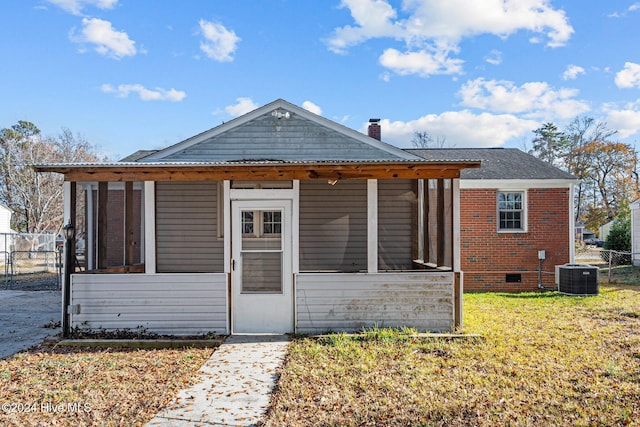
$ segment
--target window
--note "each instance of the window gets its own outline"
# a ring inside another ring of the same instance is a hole
[[[282,231],[282,211],[242,211],[241,216],[241,224],[243,236],[260,238],[265,237],[279,237]]]
[[[525,231],[526,227],[525,219],[525,193],[521,191],[513,191],[509,192],[498,192],[498,231]]]
[[[282,225],[281,216],[281,211],[263,211],[263,234],[281,234],[281,223]]]

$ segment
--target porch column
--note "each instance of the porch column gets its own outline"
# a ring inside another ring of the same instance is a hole
[[[378,269],[378,181],[375,179],[367,179],[367,198],[368,204],[367,229],[368,227],[367,236],[368,273],[377,273]]]
[[[134,264],[134,253],[133,251],[135,243],[133,237],[134,232],[133,228],[134,208],[133,198],[134,198],[133,182],[128,180],[125,184],[125,195],[124,199],[125,211],[125,264],[126,266],[130,266]]]
[[[230,184],[230,180],[223,180],[223,229],[224,247],[223,251],[224,265],[224,273],[231,274],[231,242],[232,238],[231,233],[231,207]]]
[[[145,274],[156,274],[156,251],[155,228],[155,182],[151,181],[144,181],[144,242],[145,251],[144,252]]]
[[[98,241],[97,243],[98,247],[97,268],[102,269],[107,267],[107,243],[108,225],[107,220],[108,198],[108,192],[109,182],[98,182],[98,222],[97,227]]]
[[[463,272],[461,272],[461,256],[460,233],[461,216],[460,207],[460,179],[451,179],[452,207],[452,236],[453,240],[452,245],[452,266],[454,274],[454,328],[459,328],[463,327]]]
[[[85,206],[86,218],[85,243],[85,254],[86,270],[91,270],[95,269],[95,257],[94,242],[95,244],[94,223],[95,214],[94,207],[94,203],[93,184],[85,184],[85,192],[86,208]]]
[[[62,321],[63,335],[67,336],[70,326],[70,314],[69,308],[71,296],[70,279],[71,275],[75,270],[75,238],[71,238],[69,242],[65,237],[64,252],[64,268],[63,275],[65,282],[62,287],[62,305],[61,309],[62,315]],[[63,225],[71,224],[75,229],[76,225],[76,182],[65,181],[63,185],[64,200],[63,211]]]

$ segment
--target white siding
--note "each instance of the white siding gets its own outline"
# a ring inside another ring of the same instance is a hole
[[[636,201],[630,205],[631,211],[631,233],[632,255],[632,262],[634,266],[640,266],[640,201]]]
[[[321,333],[329,331],[354,331],[373,326],[384,327],[413,327],[421,331],[451,331],[453,327],[453,273],[443,272],[427,272],[421,273],[349,274],[316,273],[303,273],[296,276],[296,333]]]
[[[104,274],[78,274],[72,276],[71,306],[80,312],[72,315],[71,327],[95,330],[135,329],[141,327],[152,333],[178,335],[193,335],[207,333],[224,333],[228,332],[227,274]]]

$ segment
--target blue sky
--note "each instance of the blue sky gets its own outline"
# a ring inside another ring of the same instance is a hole
[[[619,133],[614,138],[634,145],[640,134],[640,1],[466,0],[253,0],[25,0],[4,2],[0,22],[1,87],[0,127],[8,127],[20,120],[32,121],[47,135],[56,135],[64,127],[82,135],[114,160],[140,149],[162,148],[209,129],[280,97],[351,128],[364,131],[370,117],[382,118],[382,139],[399,147],[410,147],[414,131],[426,131],[455,147],[506,146],[522,148],[531,143],[532,131],[550,120],[562,128],[575,117],[586,115],[605,122]]]

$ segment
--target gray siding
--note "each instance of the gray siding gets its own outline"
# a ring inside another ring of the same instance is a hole
[[[379,258],[379,270],[408,270],[413,268],[413,259],[417,258],[416,242],[417,236],[417,180],[378,180],[378,232],[379,242],[378,246]]]
[[[367,180],[353,180],[351,181],[340,181],[332,187],[325,181],[301,181],[300,186],[300,223],[299,227],[300,243],[300,270],[305,271],[331,271],[356,272],[367,269]]]
[[[190,335],[208,333],[226,333],[228,316],[227,307],[227,274],[85,274],[87,275],[72,275],[71,304],[80,313],[72,315],[71,326],[83,329],[98,330],[134,329],[142,328],[151,333],[178,335]]]
[[[223,239],[218,237],[217,223],[218,219],[217,192],[217,182],[156,182],[156,250],[157,272],[224,272]]]
[[[296,333],[321,333],[329,331],[354,331],[375,326],[382,327],[413,327],[420,331],[451,331],[453,327],[453,273],[431,272],[427,273],[405,273],[359,274],[302,273],[296,276]]]
[[[289,119],[276,119],[270,112],[258,118],[171,155],[165,157],[160,161],[224,161],[247,160],[395,160],[404,158],[390,153],[373,145],[365,143],[293,113]]]

